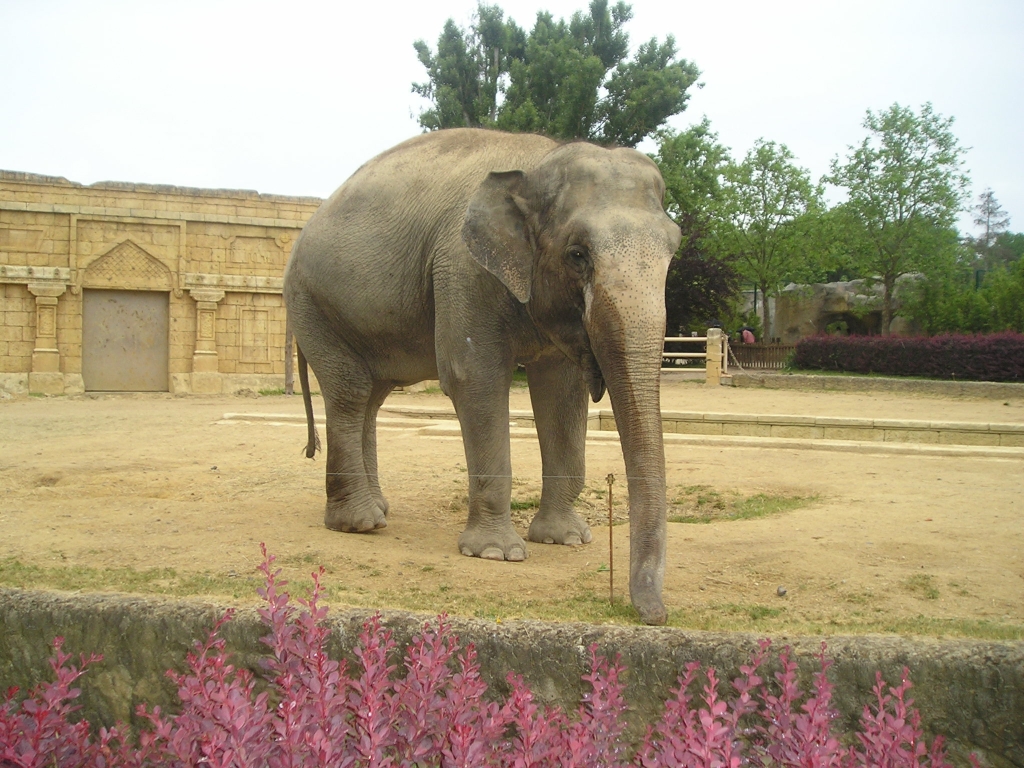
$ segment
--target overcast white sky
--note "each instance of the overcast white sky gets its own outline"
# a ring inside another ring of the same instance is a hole
[[[0,0],[0,168],[61,176],[83,183],[107,180],[250,189],[277,194],[327,196],[366,159],[420,131],[415,117],[424,105],[409,85],[426,77],[411,44],[419,37],[434,45],[446,17],[467,25],[477,0],[365,2],[148,1],[144,0]],[[694,91],[688,109],[671,123],[680,129],[707,116],[735,157],[741,157],[759,136],[786,144],[816,179],[828,170],[829,160],[866,135],[861,125],[866,109],[881,110],[896,102],[916,108],[928,100],[940,114],[955,117],[954,131],[965,147],[975,195],[990,186],[1018,232],[1024,227],[1024,2],[1013,0],[633,0],[634,20],[627,26],[633,46],[653,36],[675,35],[681,56],[698,64],[705,87]],[[564,18],[587,7],[588,0],[504,0],[497,3],[524,28],[531,28],[538,8]]]

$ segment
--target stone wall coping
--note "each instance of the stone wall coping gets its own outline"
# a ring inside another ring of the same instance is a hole
[[[380,411],[398,415],[411,416],[418,416],[421,418],[452,418],[456,417],[456,413],[453,407],[423,406],[399,406],[387,404],[381,407]]]
[[[107,190],[165,195],[253,200],[264,200],[270,202],[292,202],[320,205],[322,198],[311,196],[292,196],[258,192],[254,190],[196,188],[171,185],[112,181],[102,181],[87,185],[71,181],[64,177],[57,177],[17,171],[0,170],[0,182],[5,182],[39,186],[57,186],[74,189],[87,190]]]
[[[977,432],[1006,432],[1019,433],[1024,432],[1024,424],[972,422],[946,422],[909,419],[865,419],[841,416],[804,416],[792,414],[721,414],[692,411],[662,411],[662,421],[683,421],[713,423],[719,422],[726,423],[774,424],[817,427],[859,427],[867,429],[902,429],[910,431]],[[401,406],[384,406],[381,411],[405,415],[420,414],[422,418],[433,418],[437,416],[456,417],[455,408],[424,408]],[[613,418],[612,409],[591,409],[587,415],[590,419]],[[535,416],[529,411],[509,411],[509,417],[513,419],[531,419]]]
[[[935,422],[928,422],[929,428],[933,430],[952,431],[994,431],[991,424],[966,422],[955,422],[937,421]]]
[[[975,445],[955,442],[927,443],[885,440],[880,429],[871,437],[837,439],[827,436],[825,427],[803,427],[810,432],[816,430],[820,433],[795,436],[771,436],[676,433],[672,430],[662,435],[666,444],[714,446],[720,448],[724,446],[760,449],[768,448],[849,452],[866,452],[897,455],[986,457],[1017,460],[1024,459],[1024,445]],[[385,423],[390,418],[408,428],[417,428],[421,435],[460,437],[461,431],[454,410],[443,408],[418,408],[414,406],[383,406],[380,412],[389,414],[380,423]],[[588,420],[591,426],[587,435],[588,442],[618,442],[619,436],[611,425],[612,421],[609,410],[591,410]],[[285,423],[305,423],[305,415],[299,412],[266,414],[256,413],[225,413],[220,423],[263,421]],[[537,440],[536,428],[523,425],[518,422],[535,422],[530,411],[512,411],[510,415],[510,438]],[[315,417],[318,426],[326,423],[322,414]]]
[[[186,221],[258,226],[293,229],[300,229],[304,226],[306,219],[285,219],[170,210],[153,210],[61,204],[45,204],[14,202],[0,200],[0,210],[40,213],[50,213],[86,216],[101,216],[119,219],[142,219],[148,221]]]
[[[875,419],[872,424],[878,428],[907,429],[930,429],[931,422],[920,420],[880,419]]]
[[[715,422],[724,422],[728,423],[748,421],[749,416],[745,414],[719,413],[704,413],[702,421]]]
[[[861,427],[873,427],[875,422],[871,419],[867,419],[854,417],[833,417],[819,416],[815,418],[815,424],[821,426],[838,426]]]
[[[798,425],[803,426],[815,426],[817,417],[813,416],[794,415],[784,414],[760,414],[751,416],[751,420],[757,423],[768,424]]]
[[[52,282],[69,283],[71,279],[71,272],[69,268],[61,267],[26,266],[0,264],[0,283]]]
[[[727,447],[747,448],[760,450],[765,449],[802,450],[896,455],[989,458],[1024,460],[1024,448],[998,445],[975,445],[952,442],[940,443],[900,442],[875,439],[833,439],[820,436],[805,436],[799,437],[666,433],[663,438],[666,446],[672,444],[720,448]],[[605,430],[589,432],[586,440],[618,442],[617,432]]]
[[[1024,383],[1014,382],[962,381],[891,377],[839,376],[769,372],[756,372],[735,370],[731,373],[730,384],[736,387],[746,387],[808,391],[833,391],[922,393],[943,396],[961,396],[991,399],[1024,398]]]
[[[263,293],[281,293],[283,289],[283,277],[197,273],[186,273],[184,283],[186,289],[216,289],[229,292],[236,291]]]
[[[706,423],[718,422],[810,426],[835,426],[871,429],[897,429],[911,431],[932,431],[998,433],[1024,433],[1024,424],[969,422],[933,422],[920,420],[871,419],[773,414],[732,414],[662,411],[662,421],[698,421]],[[380,411],[391,415],[427,419],[456,419],[457,415],[453,407],[383,405]],[[271,420],[304,420],[305,416],[299,413],[285,414],[259,414],[225,413],[224,419]],[[614,418],[612,409],[591,409],[588,413],[588,419]],[[510,419],[534,420],[534,414],[530,410],[509,410]]]
[[[706,419],[709,414],[700,412],[662,411],[662,419],[696,421],[702,421]],[[611,409],[602,409],[598,411],[598,415],[611,415]]]

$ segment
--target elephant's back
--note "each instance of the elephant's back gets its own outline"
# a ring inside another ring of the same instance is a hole
[[[491,170],[522,169],[536,164],[540,159],[559,145],[552,139],[534,134],[515,134],[483,129],[457,128],[424,133],[403,142],[380,154],[363,165],[336,191],[335,196],[351,184],[365,184],[379,174],[397,173],[415,176],[432,185],[457,186],[460,182],[475,185]]]
[[[387,150],[361,166],[322,206],[321,213],[328,219],[363,217],[372,222],[391,221],[400,218],[423,219],[426,223],[436,224],[447,218],[456,218],[460,227],[469,198],[490,171],[528,170],[559,145],[551,139],[534,134],[512,134],[480,129],[448,129],[420,135]]]
[[[423,134],[393,147],[364,164],[325,201],[306,225],[294,249],[288,269],[292,281],[303,276],[311,290],[318,284],[337,285],[342,279],[347,283],[363,280],[369,285],[382,270],[392,275],[393,296],[385,285],[380,301],[407,300],[418,290],[425,299],[431,290],[432,261],[440,252],[461,247],[461,228],[470,197],[489,172],[516,169],[528,170],[559,145],[549,138],[530,134],[513,134],[477,129],[452,129]]]

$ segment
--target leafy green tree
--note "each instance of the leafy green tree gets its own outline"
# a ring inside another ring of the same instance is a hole
[[[857,261],[851,254],[849,244],[860,236],[859,223],[841,204],[826,210],[815,209],[804,216],[800,223],[804,231],[805,253],[803,258],[795,260],[783,278],[783,282],[793,282],[801,284],[847,281],[865,277]]]
[[[1001,207],[993,192],[990,188],[986,188],[979,196],[978,202],[974,208],[974,224],[982,228],[982,234],[978,239],[986,249],[990,247],[997,236],[1007,230],[1010,219],[1008,215]]]
[[[413,83],[412,90],[432,102],[432,107],[421,113],[419,119],[421,126],[429,131],[447,127],[493,125],[497,116],[497,98],[503,77],[507,76],[511,62],[522,58],[526,43],[526,33],[511,20],[504,21],[504,12],[498,7],[480,4],[469,31],[461,30],[451,18],[444,24],[435,55],[422,39],[413,43],[418,57],[428,73],[427,83]]]
[[[728,149],[719,143],[717,134],[712,131],[709,120],[705,117],[701,123],[681,132],[665,131],[659,133],[658,153],[651,156],[658,165],[666,186],[665,203],[667,213],[675,220],[682,230],[681,250],[707,250],[708,240],[713,237],[723,204],[724,176],[731,161]]]
[[[1024,260],[1019,260],[1007,266],[1000,265],[986,273],[980,287],[976,281],[976,274],[969,259],[960,258],[952,267],[929,276],[918,283],[914,292],[905,303],[905,312],[917,322],[929,334],[948,332],[996,332],[1010,330],[1024,332]]]
[[[997,234],[989,253],[990,262],[994,265],[1003,265],[1008,267],[1020,260],[1024,257],[1024,233],[1002,232]]]
[[[998,259],[994,260],[992,251],[999,237],[1007,232],[1010,219],[1008,215],[1001,207],[991,188],[987,188],[979,195],[977,204],[973,208],[974,217],[973,222],[981,231],[980,236],[967,238],[977,254],[980,265],[989,270],[998,263]]]
[[[628,60],[629,38],[623,27],[632,17],[632,8],[622,1],[610,7],[608,0],[591,0],[588,13],[576,12],[569,21],[555,20],[549,12],[539,12],[533,29],[528,36],[496,6],[480,5],[470,30],[462,30],[449,18],[439,38],[436,55],[422,39],[414,44],[419,58],[427,70],[428,82],[413,85],[413,90],[431,101],[432,106],[420,114],[420,124],[427,130],[464,126],[495,126],[506,130],[538,132],[566,140],[578,138],[634,146],[662,126],[669,117],[685,110],[689,88],[695,84],[700,73],[692,63],[676,59],[677,51],[671,35],[661,44],[655,38],[641,45],[632,60]]]
[[[666,184],[665,208],[680,227],[682,234],[680,246],[670,265],[666,285],[667,330],[669,334],[727,316],[739,290],[739,276],[735,262],[718,248],[718,236],[722,225],[721,214],[724,174],[730,160],[728,149],[720,144],[706,117],[701,123],[681,132],[664,131],[659,134],[659,150],[652,158],[659,166]]]
[[[720,247],[737,258],[741,275],[759,289],[763,297],[762,324],[766,334],[772,329],[768,297],[775,296],[784,279],[798,271],[811,255],[822,207],[820,187],[811,182],[809,170],[795,165],[793,154],[785,145],[759,139],[740,163],[732,163],[726,168],[722,217],[728,225],[720,233]]]
[[[857,226],[851,228],[850,251],[862,272],[876,277],[883,283],[882,333],[887,336],[893,316],[893,291],[898,277],[913,271],[928,273],[939,258],[956,248],[955,220],[964,203],[969,180],[963,169],[963,152],[951,130],[953,119],[937,115],[930,104],[925,104],[919,113],[894,103],[888,110],[876,113],[868,110],[863,126],[870,132],[860,145],[851,148],[845,163],[833,158],[830,173],[823,180],[846,190],[849,199],[843,206],[846,214]]]

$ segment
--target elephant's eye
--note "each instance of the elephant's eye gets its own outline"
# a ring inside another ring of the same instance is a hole
[[[586,270],[589,264],[589,255],[586,248],[582,246],[575,245],[566,248],[566,256],[570,263],[577,271],[582,272]]]

